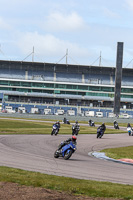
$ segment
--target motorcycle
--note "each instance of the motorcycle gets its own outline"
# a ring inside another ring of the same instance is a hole
[[[72,143],[72,141],[68,144],[67,144],[60,149],[61,150],[58,149],[55,151],[54,156],[56,158],[62,157],[66,160],[68,160],[76,150],[76,145]]]
[[[114,126],[115,129],[119,129],[118,123],[115,123]]]
[[[78,135],[80,128],[81,127],[75,127],[75,125],[73,125],[72,128],[72,135]]]
[[[89,121],[89,126],[94,127],[95,127],[95,124],[92,120],[90,123]]]
[[[127,129],[129,136],[133,136],[133,131],[131,127],[128,127]]]
[[[104,131],[100,128],[98,128],[97,131],[97,138],[102,138],[103,134],[104,136]]]
[[[64,124],[70,124],[69,120],[65,118],[63,120]]]
[[[70,124],[69,120],[66,120],[66,124]]]
[[[59,131],[59,130],[58,126],[54,124],[52,130],[51,135],[57,135]]]

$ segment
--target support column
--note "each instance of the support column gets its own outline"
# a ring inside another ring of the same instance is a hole
[[[114,102],[114,114],[117,114],[117,116],[120,112],[120,104],[121,88],[122,72],[123,55],[123,42],[118,42],[117,45],[117,53],[116,64],[115,79],[115,87]]]

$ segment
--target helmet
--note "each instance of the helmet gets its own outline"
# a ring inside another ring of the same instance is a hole
[[[102,123],[102,126],[105,126],[105,123]]]
[[[116,120],[113,121],[116,122]]]
[[[77,138],[76,136],[72,136],[72,141],[75,142]]]
[[[77,125],[78,123],[78,121],[74,121],[76,122]]]

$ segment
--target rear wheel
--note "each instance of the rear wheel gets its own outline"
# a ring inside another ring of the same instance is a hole
[[[70,151],[66,151],[64,157],[65,160],[69,159],[71,156],[73,152],[73,150],[71,148]]]

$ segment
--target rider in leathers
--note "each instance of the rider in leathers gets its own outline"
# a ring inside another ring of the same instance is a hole
[[[69,144],[72,140],[72,143],[76,145],[77,144],[76,139],[77,141],[77,137],[76,136],[72,136],[72,138],[70,138],[64,141],[64,142],[59,145],[58,150],[59,150],[64,146],[67,144]]]
[[[106,129],[105,123],[102,124],[102,125],[97,128],[101,130],[102,130],[102,135],[103,135]]]
[[[75,134],[77,130],[77,136],[80,129],[80,127],[77,120],[76,122],[72,127],[72,134]]]

